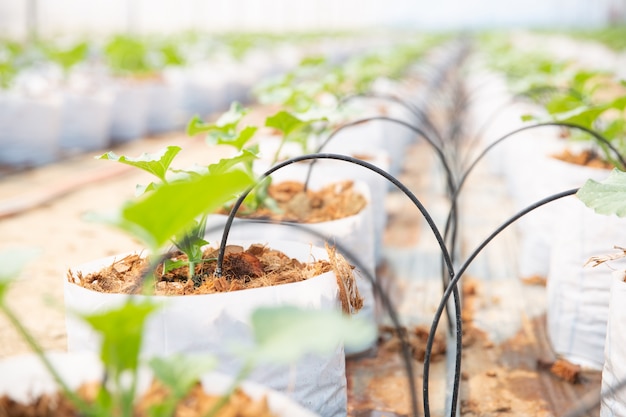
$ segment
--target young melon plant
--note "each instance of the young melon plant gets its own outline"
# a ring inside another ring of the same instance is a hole
[[[206,123],[197,116],[193,117],[188,124],[187,129],[188,135],[193,136],[200,134],[206,134],[206,143],[212,146],[219,145],[227,145],[233,147],[245,160],[241,161],[245,171],[252,177],[259,174],[254,171],[254,164],[259,151],[258,144],[250,144],[259,127],[247,126],[239,129],[239,124],[248,112],[239,102],[233,102],[229,110],[222,115],[215,123]],[[273,128],[282,133],[282,139],[270,162],[271,167],[279,160],[281,151],[285,143],[294,142],[300,145],[304,153],[307,149],[307,141],[311,132],[310,128],[315,122],[324,121],[323,117],[303,119],[293,113],[283,110],[265,118],[265,126]],[[271,183],[271,178],[267,177],[250,192],[244,201],[245,211],[254,212],[262,206],[276,212],[280,211],[277,204],[268,194],[268,190]]]
[[[255,183],[252,173],[244,169],[240,169],[238,165],[246,163],[255,156],[246,152],[207,166],[197,166],[187,170],[173,170],[170,165],[182,148],[175,146],[169,146],[159,152],[152,154],[145,153],[137,158],[117,155],[111,151],[96,158],[107,160],[112,160],[141,169],[155,176],[157,181],[137,186],[138,198],[124,205],[116,215],[98,218],[129,233],[143,243],[154,257],[153,262],[161,263],[159,255],[166,244],[172,243],[189,258],[186,262],[165,262],[164,271],[175,269],[186,263],[189,268],[188,279],[194,279],[196,265],[204,261],[202,249],[207,243],[204,239],[206,216],[237,196],[241,192]]]

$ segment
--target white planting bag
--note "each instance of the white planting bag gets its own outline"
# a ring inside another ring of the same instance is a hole
[[[59,148],[59,137],[61,118],[61,101],[56,95],[48,98],[30,98],[14,94],[0,94],[0,163],[18,167],[28,167],[41,165],[52,162],[57,159]]]
[[[251,222],[244,219],[235,219],[229,234],[229,240],[259,240],[263,243],[271,243],[273,239],[306,243],[306,244],[321,247],[327,242],[331,245],[338,244],[346,248],[369,273],[372,277],[376,278],[374,256],[373,228],[369,189],[364,182],[355,182],[355,190],[364,196],[368,202],[364,209],[354,215],[340,219],[318,223],[298,224],[294,226],[287,224],[268,224]],[[363,299],[363,308],[354,316],[376,324],[375,311],[375,302],[373,286],[360,269],[356,268],[354,272],[359,292]],[[207,240],[212,244],[217,244],[221,241],[223,228],[227,215],[210,215],[207,221]],[[372,344],[356,351],[347,348],[346,353],[351,354],[360,352],[373,346],[374,340]],[[342,254],[350,264],[354,264],[345,252],[337,247],[338,252]],[[308,233],[301,228],[312,230],[323,237]],[[312,188],[316,189],[319,182],[311,181]]]
[[[151,82],[146,85],[148,100],[147,111],[147,132],[150,134],[155,134],[173,131],[182,128],[186,122],[186,114],[183,108],[183,84],[167,80],[165,81],[157,81]]]
[[[165,305],[149,318],[145,332],[142,353],[148,356],[178,353],[210,353],[219,359],[218,371],[234,376],[243,364],[234,353],[237,346],[249,346],[253,344],[250,316],[256,308],[288,305],[325,310],[336,310],[341,309],[335,273],[329,272],[316,277],[296,283],[206,295],[164,296],[151,296],[150,299]],[[326,355],[308,355],[291,366],[258,365],[248,378],[285,394],[308,409],[324,416],[345,416],[347,404],[344,349],[342,343],[332,352]],[[99,345],[97,335],[71,312],[92,313],[107,310],[126,301],[130,295],[99,293],[66,281],[65,286],[65,303],[67,310],[68,351],[98,351]],[[271,239],[269,246],[303,262],[328,258],[326,250],[295,242],[281,242]],[[114,258],[107,258],[71,269],[86,274],[111,264]],[[266,243],[262,242],[232,242],[247,247],[252,243]],[[133,296],[140,299],[147,296]]]
[[[112,112],[113,96],[110,92],[102,91],[95,93],[77,93],[69,91],[63,94],[63,108],[60,135],[60,145],[64,150],[93,151],[107,148],[110,142],[109,133]]]
[[[626,227],[626,219],[613,216],[605,216],[597,214],[573,196],[562,206],[557,225],[552,247],[550,269],[547,285],[547,324],[548,336],[556,353],[571,362],[586,367],[599,370],[603,366],[607,319],[609,312],[609,294],[611,286],[611,277],[605,268],[582,267],[589,258],[606,252],[623,239],[623,231]]]
[[[52,394],[59,392],[59,388],[39,358],[33,354],[28,354],[6,358],[0,361],[0,396],[6,395],[14,400],[25,403],[38,396],[45,394]],[[47,352],[46,356],[53,366],[59,373],[70,389],[77,389],[82,383],[102,381],[104,369],[100,360],[94,352]],[[314,417],[318,414],[310,412],[280,393],[249,381],[244,381],[239,385],[250,398],[259,399],[266,395],[270,410],[282,417]],[[219,395],[226,392],[232,383],[232,378],[221,373],[207,373],[201,377],[201,383],[206,393]],[[146,368],[140,372],[139,395],[147,388],[152,375]]]
[[[626,322],[626,293],[625,270],[614,271],[611,281],[609,308],[606,339],[604,354],[604,365],[602,371],[602,394],[600,417],[626,417],[626,386],[617,391],[619,384],[626,380],[626,339],[626,332],[624,326]]]
[[[148,93],[146,85],[140,82],[132,83],[118,82],[115,87],[112,109],[111,121],[109,134],[113,143],[123,143],[138,139],[146,135],[147,129]]]

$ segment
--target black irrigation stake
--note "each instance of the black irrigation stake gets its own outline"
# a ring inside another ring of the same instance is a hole
[[[336,154],[316,153],[318,154],[304,155],[295,157],[275,165],[264,173],[256,184],[241,194],[232,207],[226,222],[220,246],[215,274],[221,277],[226,244],[229,232],[237,212],[247,195],[267,177],[276,171],[288,165],[302,161],[316,159],[331,159],[349,162],[366,168],[382,176],[394,185],[408,197],[419,210],[427,222],[438,243],[450,275],[451,280],[454,276],[452,263],[443,239],[430,215],[423,205],[409,189],[396,178],[373,164],[345,155]],[[457,320],[460,320],[461,308],[458,290],[455,285],[451,290],[454,301]],[[415,383],[413,378],[412,367],[407,362],[407,371],[409,379],[409,387],[412,393],[416,391]],[[418,416],[417,403],[413,404],[413,415]],[[457,322],[457,332],[461,329]],[[460,339],[459,333],[456,337]]]
[[[424,365],[423,381],[424,397],[424,411],[426,417],[430,417],[430,408],[427,400],[429,392],[429,381],[430,359],[432,352],[435,334],[443,313],[451,294],[458,290],[457,286],[465,271],[481,251],[501,232],[520,218],[539,207],[564,197],[574,195],[579,189],[571,189],[545,198],[535,203],[514,215],[497,228],[494,232],[477,247],[459,269],[455,277],[453,276],[442,297],[432,322],[431,327],[427,341]],[[456,411],[461,377],[462,347],[462,337],[458,336],[462,333],[462,322],[460,316],[457,316],[457,331],[455,369],[454,380],[452,390],[452,399],[450,417],[456,417]]]

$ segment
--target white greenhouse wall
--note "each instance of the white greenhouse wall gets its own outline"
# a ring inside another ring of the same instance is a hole
[[[451,29],[523,26],[561,27],[570,26],[600,26],[612,21],[626,22],[626,0],[356,0],[78,0],[0,0],[0,37],[26,37],[29,26],[34,21],[37,32],[44,36],[60,34],[102,34],[130,30],[140,33],[167,33],[190,29],[209,31],[242,30],[270,30],[277,31],[350,29],[363,27],[408,25],[419,28],[436,29]]]

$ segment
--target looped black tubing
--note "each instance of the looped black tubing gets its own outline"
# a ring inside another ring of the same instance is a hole
[[[257,183],[243,192],[233,205],[227,219],[221,241],[215,273],[216,277],[221,277],[225,250],[228,235],[236,213],[244,200],[254,187],[258,186],[264,179],[276,171],[284,167],[297,162],[314,159],[334,159],[349,162],[366,168],[382,176],[392,183],[410,199],[419,210],[427,222],[438,243],[450,275],[450,279],[454,279],[454,269],[449,254],[442,237],[437,228],[431,216],[422,204],[412,192],[398,180],[387,172],[372,164],[349,156],[337,154],[321,154],[317,154],[303,155],[289,159],[276,165],[265,172],[257,182]],[[457,320],[460,320],[460,303],[458,291],[455,285],[451,290],[454,295],[455,307]],[[413,381],[409,379],[409,384],[413,387]],[[417,409],[414,409],[414,415],[418,415]],[[456,329],[460,329],[459,325]]]
[[[577,129],[589,134],[598,141],[604,143],[616,156],[619,161],[622,165],[622,169],[626,169],[626,162],[624,158],[616,148],[605,138],[597,132],[580,125],[564,122],[545,122],[527,126],[524,126],[512,131],[501,137],[489,145],[478,155],[459,180],[453,198],[455,202],[459,194],[469,175],[480,161],[489,151],[500,143],[520,132],[541,127],[550,126],[565,127],[573,129]]]
[[[411,399],[411,405],[414,417],[418,417],[417,393],[412,362],[412,356],[409,343],[407,336],[403,331],[399,316],[393,305],[389,296],[382,287],[378,281],[361,263],[354,253],[339,242],[334,242],[334,246],[359,270],[363,273],[366,279],[372,284],[375,295],[379,296],[384,308],[393,324],[401,344],[401,354],[409,382],[409,395]],[[247,223],[272,224],[279,224],[295,228],[319,239],[328,240],[328,236],[321,233],[304,225],[292,222],[276,221],[260,219],[243,219],[242,223],[234,223],[233,226],[240,226],[244,227]],[[207,229],[207,232],[216,231],[222,229],[224,225],[218,224]]]
[[[580,125],[564,122],[545,122],[527,126],[524,126],[512,131],[501,137],[486,147],[475,159],[465,172],[461,176],[452,197],[452,205],[445,224],[443,236],[447,238],[450,227],[451,219],[452,215],[457,211],[457,203],[458,197],[469,175],[486,154],[493,148],[505,140],[514,136],[514,135],[523,131],[548,126],[552,126],[565,127],[573,129],[577,129],[589,134],[596,140],[605,144],[616,156],[622,165],[622,169],[626,169],[626,162],[624,158],[616,148],[605,138],[597,132]],[[453,252],[453,247],[450,251]]]
[[[443,295],[432,322],[426,346],[423,376],[424,406],[425,417],[430,417],[430,410],[428,402],[430,360],[435,334],[441,317],[452,292],[456,289],[459,281],[462,277],[465,271],[481,251],[501,232],[520,218],[536,209],[546,204],[564,197],[573,195],[579,190],[576,188],[552,195],[537,202],[529,206],[508,219],[491,234],[475,249],[459,269],[456,275],[452,278]],[[451,417],[456,417],[456,410],[458,398],[460,382],[460,373],[462,357],[462,338],[457,337],[463,331],[459,327],[457,330],[455,375],[452,392]],[[457,320],[457,326],[461,326],[463,321]]]
[[[339,105],[341,105],[358,98],[366,98],[381,99],[391,101],[401,105],[411,112],[416,117],[420,120],[423,121],[427,128],[431,130],[438,140],[440,145],[444,142],[440,133],[435,127],[424,111],[416,107],[411,105],[404,100],[396,96],[390,94],[386,94],[371,92],[364,93],[347,96],[340,100]]]
[[[334,130],[318,148],[315,154],[320,154],[324,147],[342,130],[359,124],[377,120],[384,120],[402,125],[406,127],[421,136],[435,151],[446,173],[448,192],[453,193],[455,188],[453,175],[441,148],[440,148],[420,129],[404,121],[384,116],[374,116],[357,120],[343,125]],[[313,160],[309,167],[309,169],[305,181],[305,191],[307,188],[311,173],[315,160]]]

